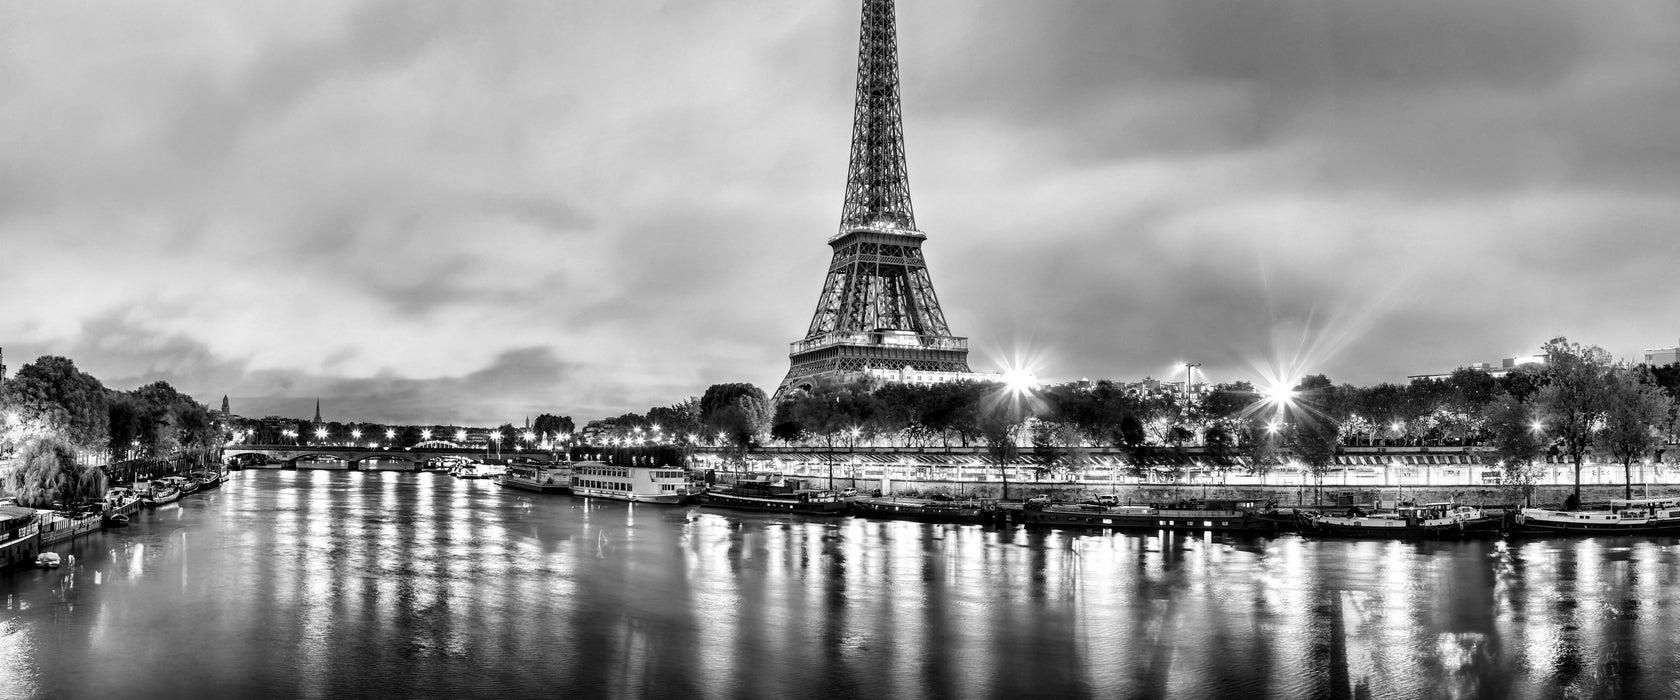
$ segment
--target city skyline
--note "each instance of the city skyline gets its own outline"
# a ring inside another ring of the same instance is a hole
[[[318,7],[80,5],[0,9],[0,76],[13,87],[0,154],[1,342],[13,370],[43,354],[65,355],[115,389],[163,379],[211,406],[228,394],[240,415],[306,415],[318,395],[329,412],[388,422],[498,423],[546,411],[590,419],[674,403],[723,381],[774,388],[820,288],[843,196],[857,41],[857,3],[798,6],[762,1],[721,6],[355,3]],[[1628,357],[1680,340],[1680,303],[1660,283],[1679,257],[1680,8],[1656,2],[1558,3],[1345,2],[967,3],[903,2],[898,21],[908,171],[932,271],[953,333],[971,338],[974,370],[994,371],[1025,357],[1045,380],[1171,378],[1174,362],[1191,361],[1209,382],[1254,379],[1283,368],[1363,385],[1531,353],[1558,334]]]

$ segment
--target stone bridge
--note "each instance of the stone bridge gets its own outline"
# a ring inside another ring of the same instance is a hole
[[[555,461],[556,455],[550,452],[501,450],[465,447],[431,447],[389,448],[303,445],[236,445],[222,448],[223,460],[232,465],[248,459],[247,455],[261,456],[265,463],[280,463],[283,468],[295,468],[299,460],[311,457],[323,457],[345,461],[351,470],[358,470],[364,461],[371,459],[384,459],[410,462],[416,471],[429,459],[447,457],[464,458],[473,461],[500,464],[520,462],[545,464]]]

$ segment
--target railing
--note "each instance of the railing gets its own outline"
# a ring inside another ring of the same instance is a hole
[[[947,350],[968,350],[967,337],[922,335],[907,331],[883,331],[863,332],[833,331],[822,335],[811,337],[790,344],[790,356],[829,346],[862,346],[891,348],[896,347]]]
[[[838,233],[828,239],[829,244],[845,236],[857,233],[869,233],[925,239],[927,235],[919,230],[900,226],[892,222],[881,221],[879,222],[845,224]]]

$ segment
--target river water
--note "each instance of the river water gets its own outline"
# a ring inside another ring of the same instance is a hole
[[[1418,543],[1045,531],[736,513],[703,508],[636,505],[530,494],[432,473],[247,471],[220,488],[138,515],[133,525],[50,548],[75,557],[74,567],[0,572],[0,697],[87,698],[262,697],[578,697],[631,698],[950,697],[1169,698],[1680,697],[1680,542],[1647,538]]]

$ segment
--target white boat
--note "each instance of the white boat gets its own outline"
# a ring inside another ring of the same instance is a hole
[[[580,462],[572,466],[571,487],[572,495],[625,501],[675,504],[685,500],[690,494],[687,477],[682,468],[667,466],[660,467],[644,466],[614,466],[599,462]]]
[[[496,480],[500,485],[510,488],[546,493],[571,491],[571,480],[573,465],[569,463],[547,465],[514,465],[507,467],[506,472]]]
[[[450,472],[454,477],[462,479],[483,479],[490,476],[489,471],[486,465],[478,464],[474,463],[463,466],[455,467],[451,468]]]
[[[1513,518],[1513,532],[1517,534],[1669,534],[1680,533],[1680,499],[1671,497],[1639,499],[1611,499],[1607,508],[1569,511],[1558,511],[1536,508],[1521,509]]]
[[[45,552],[39,554],[36,560],[36,565],[41,568],[58,568],[61,564],[61,560],[60,555],[55,552]]]

